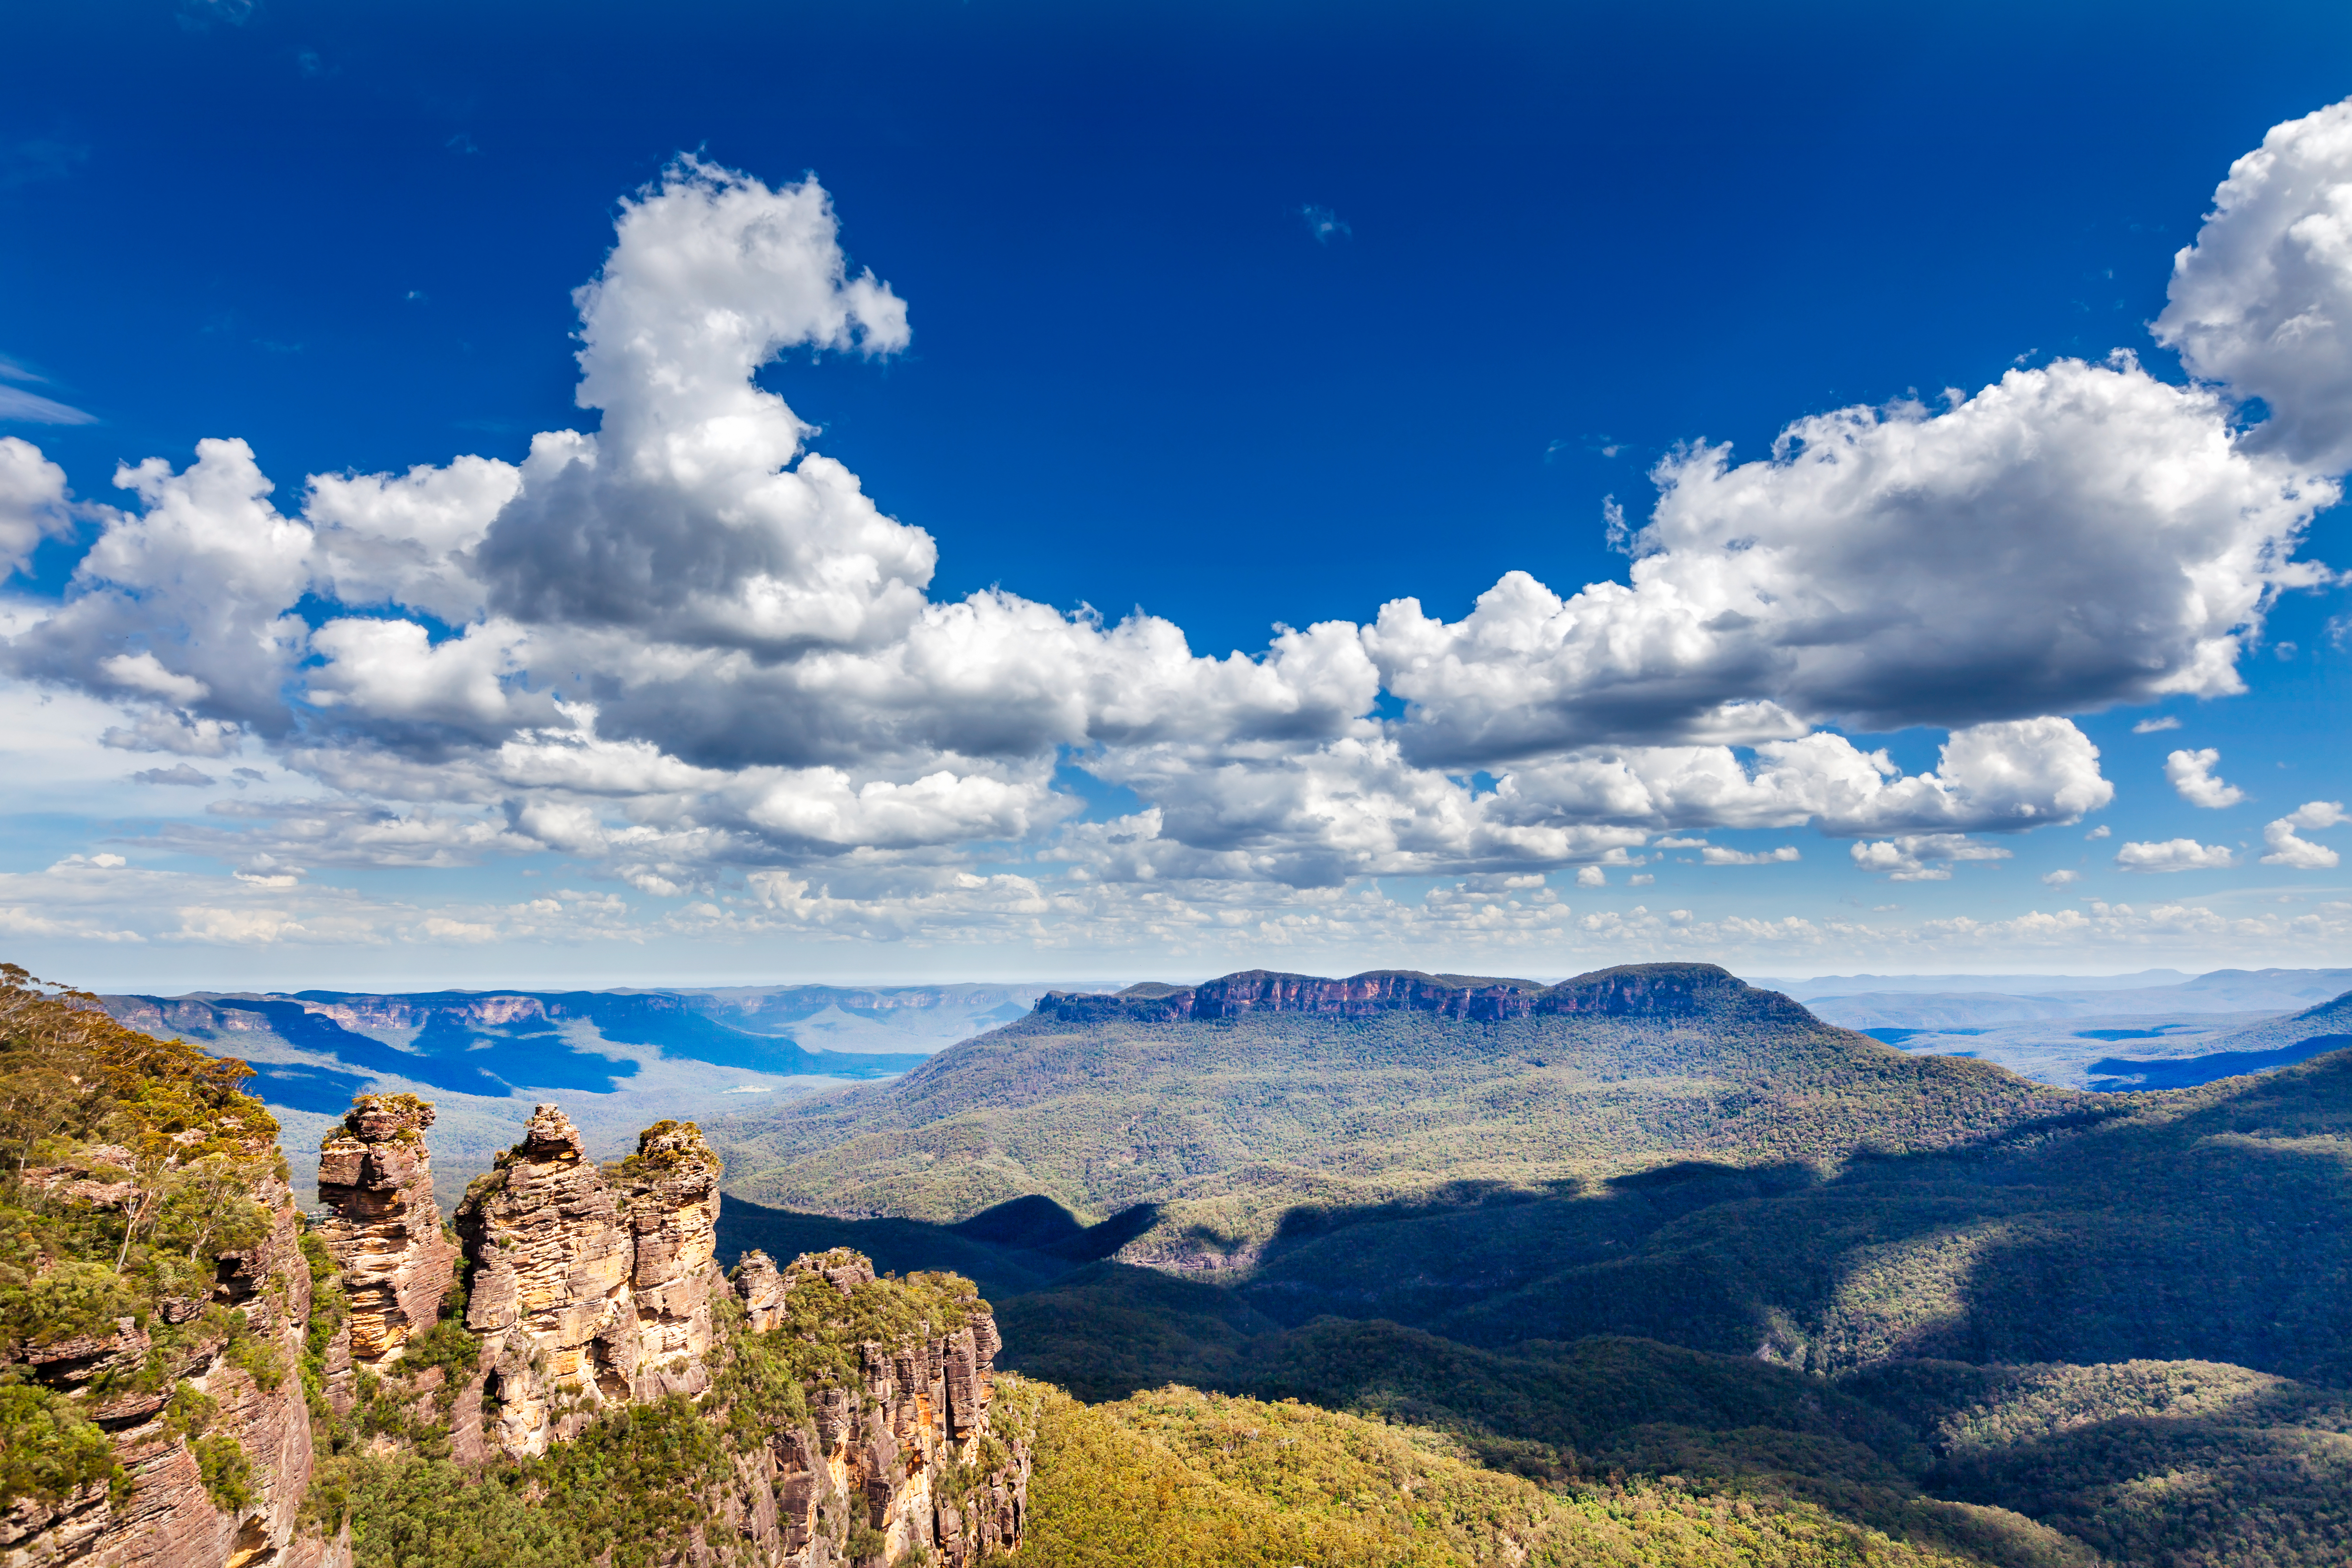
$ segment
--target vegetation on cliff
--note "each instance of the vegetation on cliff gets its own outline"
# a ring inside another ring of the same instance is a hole
[[[159,1407],[182,1374],[218,1355],[268,1388],[284,1376],[276,1350],[254,1332],[247,1317],[215,1301],[223,1270],[269,1235],[273,1214],[257,1196],[286,1170],[272,1117],[237,1087],[249,1075],[243,1064],[124,1028],[97,1008],[95,997],[41,983],[14,964],[0,964],[0,1506],[26,1497],[53,1504],[100,1480],[122,1496],[129,1481],[91,1410]],[[242,1455],[205,1433],[194,1404],[182,1398],[173,1434],[193,1444],[215,1501],[243,1503]]]

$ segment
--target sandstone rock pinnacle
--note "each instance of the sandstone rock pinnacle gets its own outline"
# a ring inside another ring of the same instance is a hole
[[[467,1192],[456,1223],[474,1271],[467,1326],[483,1338],[488,1392],[498,1402],[495,1426],[484,1436],[511,1457],[543,1453],[551,1440],[568,1439],[610,1405],[656,1399],[667,1391],[698,1394],[709,1383],[703,1359],[711,1340],[710,1293],[721,1278],[713,1259],[719,1165],[693,1123],[661,1122],[641,1135],[637,1152],[608,1174],[586,1158],[579,1132],[556,1106],[538,1106],[522,1141]]]
[[[345,1117],[343,1127],[322,1142],[318,1184],[320,1199],[336,1213],[319,1233],[339,1268],[350,1303],[350,1355],[360,1365],[378,1370],[398,1358],[409,1338],[432,1327],[451,1282],[456,1249],[446,1239],[433,1193],[430,1156],[422,1133],[435,1120],[434,1107],[411,1095],[362,1095]]]

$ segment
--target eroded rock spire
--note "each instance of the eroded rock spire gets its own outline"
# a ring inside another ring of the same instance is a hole
[[[698,1394],[709,1382],[703,1358],[711,1338],[710,1293],[723,1279],[713,1259],[719,1164],[694,1124],[663,1121],[641,1133],[637,1152],[608,1173],[586,1158],[578,1131],[556,1106],[538,1106],[522,1141],[471,1187],[459,1208],[456,1224],[473,1270],[467,1326],[484,1340],[483,1358],[497,1413],[485,1437],[511,1457],[543,1453],[551,1441],[568,1439],[610,1405],[655,1400],[667,1392]]]
[[[335,1213],[318,1231],[340,1271],[349,1301],[348,1344],[351,1362],[379,1372],[399,1358],[407,1341],[434,1325],[450,1285],[457,1250],[446,1237],[433,1191],[430,1154],[422,1134],[435,1121],[434,1106],[410,1094],[359,1096],[339,1129],[322,1142],[318,1179],[319,1198]]]

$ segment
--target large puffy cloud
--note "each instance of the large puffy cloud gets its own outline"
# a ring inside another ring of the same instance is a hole
[[[2167,308],[2155,325],[2158,340],[2177,348],[2191,374],[2267,405],[2269,416],[2244,444],[2252,449],[2280,452],[2295,462],[2335,473],[2352,467],[2352,100],[2272,128],[2261,147],[2234,162],[2193,245],[2178,253]]]
[[[492,524],[478,555],[493,606],[519,619],[640,628],[672,640],[745,648],[767,658],[813,647],[866,645],[898,636],[921,609],[937,553],[929,534],[880,514],[845,467],[801,448],[811,428],[751,375],[782,349],[803,345],[890,353],[908,342],[906,306],[868,271],[850,278],[829,200],[813,178],[780,190],[690,158],[675,163],[659,185],[624,204],[615,246],[599,277],[581,290],[580,405],[604,412],[599,434],[537,445],[520,492]]]
[[[311,477],[304,515],[315,531],[314,579],[320,593],[349,607],[395,606],[420,611],[454,625],[479,618],[485,608],[485,587],[468,568],[467,557],[522,484],[523,472],[505,463],[477,457],[461,457],[444,468],[420,465],[404,475],[319,475]]]
[[[1371,619],[1282,630],[1257,656],[1199,657],[1169,620],[1066,614],[1001,589],[934,602],[931,536],[883,512],[755,372],[786,350],[892,354],[911,342],[905,303],[846,257],[829,198],[813,179],[779,188],[688,158],[623,205],[612,254],[581,291],[580,401],[599,427],[541,434],[519,467],[472,457],[394,474],[315,476],[289,517],[243,442],[208,441],[184,472],[155,459],[121,473],[141,508],[110,512],[63,601],[11,616],[8,668],[111,702],[109,744],[206,758],[265,752],[329,789],[329,800],[228,798],[170,839],[278,878],[302,865],[443,865],[538,848],[586,859],[648,894],[706,900],[712,931],[757,923],[898,936],[963,920],[1048,941],[1054,929],[1179,931],[1192,918],[1304,931],[1381,877],[1467,878],[1444,921],[1552,930],[1564,910],[1490,889],[1559,866],[1631,865],[1678,833],[1810,825],[1855,844],[1855,864],[1910,879],[2006,853],[1969,836],[2074,822],[2113,799],[2095,746],[2067,715],[2173,693],[2225,695],[2273,596],[2326,574],[2294,556],[2313,513],[2337,499],[2336,449],[2273,426],[2241,429],[2242,384],[2219,347],[2189,353],[2202,383],[2170,386],[2125,357],[2017,370],[1973,395],[1801,419],[1758,462],[1699,443],[1667,459],[1627,578],[1562,593],[1512,572],[1452,624],[1399,598]],[[2236,174],[2174,297],[2262,271],[2264,310],[2329,312],[2336,275],[2231,239],[2232,214],[2324,208],[2352,149],[2303,138],[2295,184]],[[63,475],[21,441],[0,451],[1,549],[64,526]],[[1948,731],[1934,767],[1912,773],[1836,731],[1922,724]],[[1133,793],[1108,820],[1083,820],[1064,766]],[[2220,854],[2185,841],[2126,847],[2151,870]],[[2307,437],[2327,421],[2316,393],[2296,405]],[[1717,865],[1752,853],[1700,845]]]
[[[121,468],[114,482],[144,503],[139,513],[108,510],[105,527],[74,574],[74,593],[56,612],[14,638],[9,651],[19,672],[157,704],[163,714],[144,743],[208,754],[228,725],[282,734],[292,724],[282,690],[307,639],[307,626],[292,611],[310,583],[311,529],[278,512],[267,500],[275,489],[243,440],[210,439],[199,443],[197,461],[177,474],[160,458]]]
[[[1770,459],[1734,465],[1726,447],[1690,447],[1658,468],[1661,500],[1637,541],[1630,584],[1597,583],[1564,598],[1521,572],[1507,575],[1458,624],[1432,620],[1412,599],[1386,605],[1367,637],[1387,687],[1414,704],[1413,754],[1434,763],[1471,766],[1607,740],[1759,739],[1838,718],[1872,729],[2042,716],[2184,692],[2215,696],[2241,689],[2234,662],[2271,595],[2325,574],[2288,559],[2311,516],[2339,494],[2333,481],[2241,448],[2219,394],[2170,386],[2121,358],[2020,370],[1948,407],[1850,408],[1798,421],[1782,433]]]

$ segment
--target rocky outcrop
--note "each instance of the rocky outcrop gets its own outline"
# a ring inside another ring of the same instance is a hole
[[[919,1561],[966,1568],[990,1551],[1017,1548],[1024,1530],[1032,1459],[1026,1437],[992,1427],[993,1358],[1001,1347],[992,1312],[960,1280],[952,1293],[938,1275],[916,1282],[877,1281],[867,1258],[838,1250],[801,1257],[780,1271],[763,1253],[747,1253],[732,1277],[751,1332],[774,1332],[794,1292],[819,1293],[798,1316],[803,1322],[826,1322],[829,1296],[838,1301],[838,1321],[852,1325],[885,1316],[856,1311],[866,1292],[901,1292],[919,1326],[897,1338],[858,1340],[849,1377],[808,1388],[809,1419],[774,1434],[740,1468],[740,1486],[724,1513],[757,1562],[789,1568]]]
[[[422,1133],[436,1119],[432,1106],[410,1095],[365,1095],[356,1100],[340,1131],[329,1135],[320,1149],[317,1191],[336,1217],[320,1227],[320,1237],[337,1266],[350,1304],[346,1326],[349,1361],[379,1373],[400,1356],[407,1341],[433,1326],[451,1283],[457,1248],[446,1237],[434,1195],[430,1158]]]
[[[1339,980],[1254,969],[1189,987],[1144,983],[1112,995],[1050,992],[1037,1003],[1035,1011],[1079,1024],[1121,1016],[1145,1022],[1209,1020],[1264,1012],[1363,1016],[1391,1011],[1416,1011],[1475,1021],[1577,1014],[1669,1016],[1695,1013],[1710,995],[1749,990],[1720,967],[1707,964],[1663,963],[1622,966],[1581,975],[1549,987],[1534,981],[1376,970]]]
[[[382,1458],[407,1450],[478,1468],[545,1452],[619,1407],[675,1399],[658,1420],[709,1420],[727,1439],[675,1477],[702,1512],[664,1566],[742,1562],[766,1568],[965,1568],[1022,1539],[1031,1461],[1027,1436],[992,1420],[997,1331],[969,1282],[944,1274],[877,1280],[869,1260],[848,1251],[804,1256],[781,1268],[761,1253],[744,1257],[731,1291],[714,1258],[719,1166],[697,1127],[665,1121],[645,1131],[628,1159],[599,1168],[559,1109],[540,1106],[523,1139],[466,1196],[457,1224],[472,1270],[466,1321],[481,1341],[481,1371],[449,1383],[463,1342],[416,1342],[444,1310],[455,1250],[442,1232],[423,1140],[433,1108],[406,1095],[362,1098],[320,1149],[320,1189],[335,1215],[306,1239],[282,1162],[261,1136],[226,1166],[190,1168],[91,1142],[22,1178],[41,1202],[85,1208],[126,1223],[167,1177],[188,1184],[218,1176],[221,1205],[256,1204],[195,1296],[157,1295],[141,1313],[0,1342],[9,1375],[61,1396],[110,1436],[121,1474],[55,1498],[21,1497],[0,1508],[0,1568],[352,1568],[352,1521],[298,1527],[314,1472],[314,1435]],[[311,1342],[314,1265],[344,1296],[338,1333]],[[368,1390],[364,1422],[352,1418],[354,1388]]]
[[[456,1222],[473,1274],[467,1326],[484,1340],[485,1393],[498,1406],[483,1437],[488,1447],[513,1458],[543,1453],[550,1442],[573,1436],[605,1408],[668,1393],[698,1394],[709,1383],[703,1357],[711,1341],[710,1293],[721,1279],[713,1259],[719,1165],[693,1125],[662,1122],[640,1136],[638,1152],[609,1176],[585,1157],[579,1133],[557,1107],[539,1106],[521,1142],[468,1191]]]
[[[51,1503],[23,1498],[0,1515],[0,1564],[9,1568],[72,1562],[98,1568],[236,1568],[290,1561],[299,1551],[307,1568],[345,1568],[350,1554],[331,1542],[298,1542],[294,1531],[313,1468],[312,1433],[297,1366],[310,1308],[310,1275],[299,1246],[300,1217],[286,1182],[269,1171],[275,1157],[257,1148],[248,1153],[256,1174],[245,1194],[267,1214],[267,1230],[254,1245],[221,1255],[209,1297],[166,1303],[152,1332],[126,1316],[107,1333],[87,1334],[26,1350],[25,1369],[34,1382],[77,1400],[110,1438],[128,1484],[112,1489],[101,1481]],[[215,1471],[243,1469],[240,1485],[208,1490],[202,1455]],[[103,1168],[75,1178],[110,1188]],[[121,1196],[100,1191],[98,1206],[121,1207]]]

